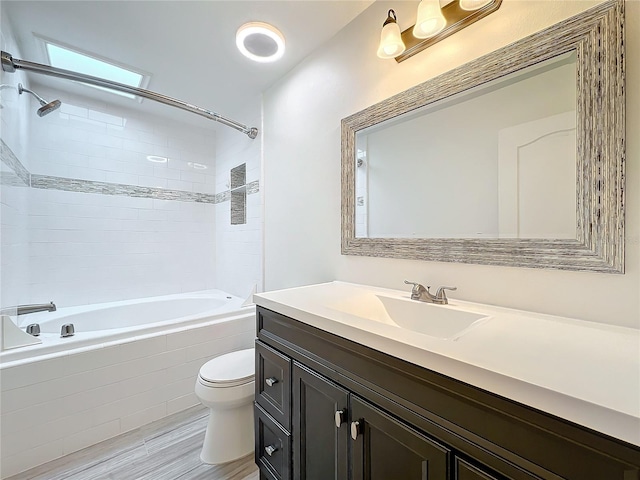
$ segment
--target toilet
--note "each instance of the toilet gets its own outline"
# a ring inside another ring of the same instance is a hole
[[[202,404],[210,409],[210,413],[203,446],[200,457],[203,462],[209,464],[220,464],[229,462],[247,455],[254,450],[253,398],[254,398],[255,350],[251,348],[222,355],[210,360],[201,367],[195,386],[195,392]]]

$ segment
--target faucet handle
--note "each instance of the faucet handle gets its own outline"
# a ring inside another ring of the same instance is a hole
[[[407,281],[408,280],[404,280],[404,283],[408,285],[413,285],[411,293],[411,297],[414,301],[415,300],[419,299],[421,295],[425,292],[429,293],[430,286],[425,287],[419,283]]]
[[[453,291],[457,290],[457,287],[443,286],[442,286],[437,289],[436,295],[436,299],[444,301],[443,302],[443,304],[448,304],[448,300],[446,294],[445,295],[445,290],[449,290]]]
[[[419,283],[407,281],[408,280],[404,280],[404,283],[408,285],[413,285],[412,291],[420,291],[421,289],[425,290],[426,288],[427,292],[430,288],[430,286],[425,287]]]

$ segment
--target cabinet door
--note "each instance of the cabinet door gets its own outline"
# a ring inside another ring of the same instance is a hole
[[[348,392],[325,378],[294,362],[293,373],[293,460],[294,480],[348,480],[348,425],[347,418]]]
[[[351,411],[350,433],[352,438],[352,458],[353,480],[447,480],[450,451],[441,445],[368,403],[352,394],[350,403]]]

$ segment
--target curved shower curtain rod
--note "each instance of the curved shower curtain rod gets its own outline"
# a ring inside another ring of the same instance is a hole
[[[196,114],[230,127],[248,135],[252,140],[257,137],[258,131],[257,127],[249,127],[209,110],[152,91],[131,86],[105,79],[45,65],[14,58],[9,53],[2,51],[1,58],[2,70],[11,73],[19,69],[79,82],[110,89],[146,98]]]

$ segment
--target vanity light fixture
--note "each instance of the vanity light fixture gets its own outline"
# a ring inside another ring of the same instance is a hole
[[[405,46],[401,37],[400,29],[397,23],[396,15],[394,10],[390,9],[388,12],[388,16],[383,25],[377,56],[384,59],[394,58],[405,51]]]
[[[421,0],[418,7],[416,23],[412,30],[414,37],[422,39],[431,37],[441,32],[445,27],[447,22],[442,13],[440,5],[440,0]]]
[[[491,3],[491,0],[460,0],[459,3],[461,9],[468,11],[473,11],[481,8]]]
[[[394,10],[389,10],[387,19],[383,25],[380,44],[376,54],[381,58],[394,58],[399,63],[432,45],[499,9],[503,0],[421,0],[418,6],[416,24],[400,33]]]
[[[283,34],[276,28],[268,23],[260,22],[248,22],[240,27],[236,33],[236,46],[243,55],[254,61],[262,63],[274,62],[282,57],[285,51],[285,40]]]

